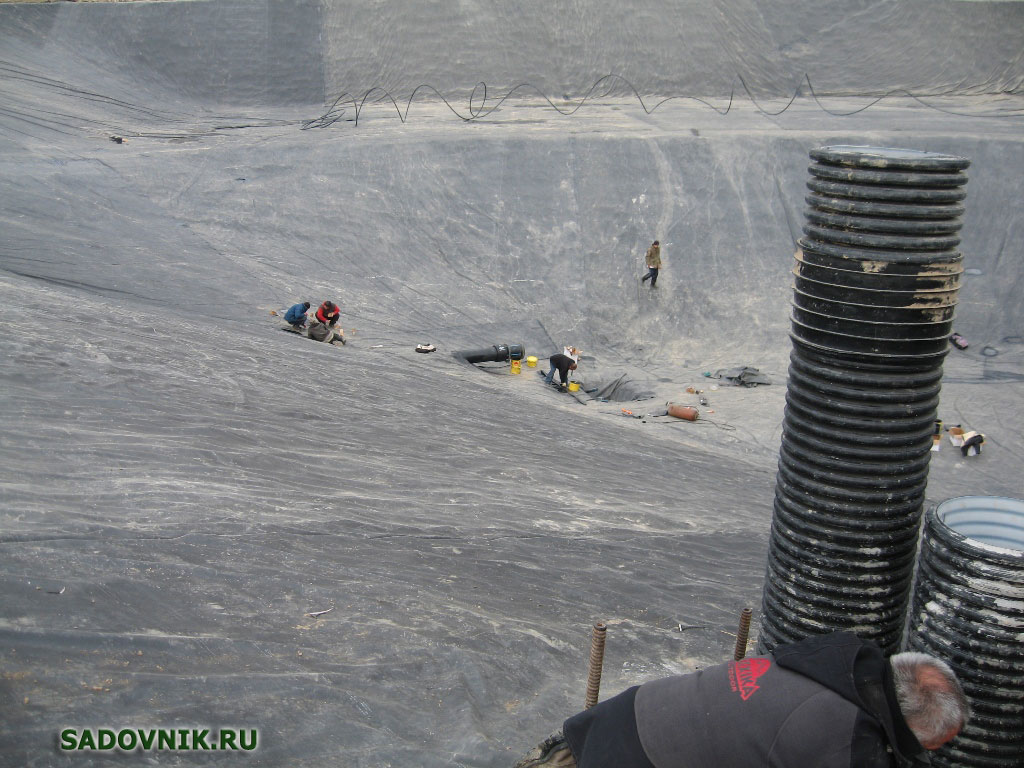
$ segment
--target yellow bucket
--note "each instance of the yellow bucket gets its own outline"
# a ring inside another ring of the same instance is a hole
[[[568,390],[572,392],[579,391],[580,387],[579,383],[575,381],[570,381],[568,384]]]
[[[521,366],[519,360],[512,360],[510,367],[510,374],[521,374]]]
[[[527,365],[528,367],[535,368],[539,359],[535,356],[528,356],[526,359]]]

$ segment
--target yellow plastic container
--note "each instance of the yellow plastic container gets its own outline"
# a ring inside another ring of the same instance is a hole
[[[527,365],[528,367],[535,368],[539,359],[535,356],[528,356],[526,359]]]
[[[568,391],[575,392],[579,391],[580,387],[579,383],[575,381],[570,381],[568,384]]]
[[[519,360],[512,360],[510,367],[510,374],[521,374],[521,366]]]

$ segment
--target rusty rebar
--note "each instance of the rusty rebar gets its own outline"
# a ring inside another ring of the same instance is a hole
[[[594,706],[598,700],[603,664],[603,659],[607,626],[602,622],[596,622],[593,628],[589,662],[589,669],[584,709],[588,709]]]
[[[745,657],[747,649],[749,630],[752,613],[752,608],[744,608],[741,612],[734,654],[734,660],[739,661]]]

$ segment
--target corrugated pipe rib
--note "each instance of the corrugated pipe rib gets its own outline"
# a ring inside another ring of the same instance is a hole
[[[906,649],[926,652],[945,660],[955,670],[971,703],[972,715],[966,727],[954,741],[932,754],[932,763],[939,768],[970,766],[1001,768],[1020,767],[1024,752],[1024,528],[1024,500],[975,496],[949,499],[928,510],[921,539],[921,548],[907,625]]]
[[[792,349],[758,650],[763,653],[782,643],[840,628],[878,642],[887,654],[899,647],[914,564],[942,374],[963,267],[958,247],[968,159],[949,155],[897,149],[833,146],[812,150],[804,229],[795,258],[791,336]]]

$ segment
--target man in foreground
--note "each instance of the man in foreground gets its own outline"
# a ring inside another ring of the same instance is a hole
[[[770,656],[754,657],[636,686],[565,721],[563,727],[516,764],[516,768],[742,768],[757,766],[780,768],[905,768],[928,765],[925,751],[936,749],[957,736],[969,716],[968,702],[952,670],[942,661],[921,653],[903,653],[886,660],[878,646],[849,633],[839,632],[778,646]]]

